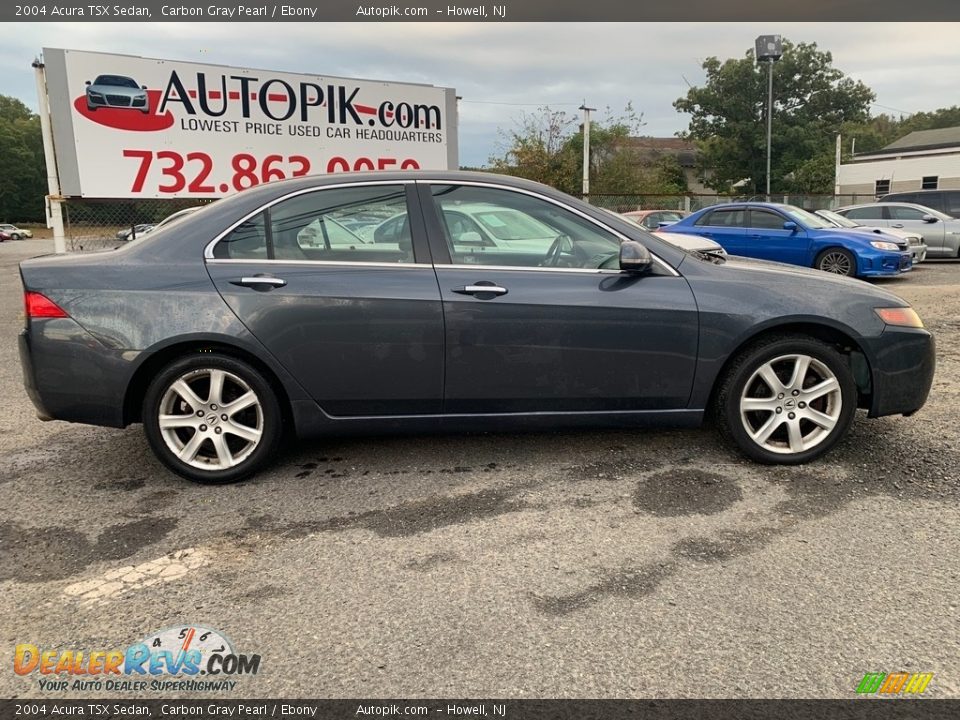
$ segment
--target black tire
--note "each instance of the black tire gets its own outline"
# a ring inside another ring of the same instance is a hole
[[[146,391],[142,408],[142,416],[146,437],[158,459],[174,472],[191,481],[208,484],[224,484],[238,481],[253,474],[265,465],[277,451],[282,435],[282,413],[275,391],[261,373],[243,361],[216,353],[199,353],[175,360],[156,376]],[[202,414],[172,388],[177,381],[185,378],[188,385],[201,403]],[[248,392],[253,392],[256,404],[227,416],[216,411],[229,410],[229,404]],[[160,424],[160,413],[184,418],[182,422],[205,423],[198,426],[162,430]],[[171,444],[188,453],[187,446],[202,429],[203,435],[191,464],[179,458]],[[222,405],[211,405],[211,381],[215,373],[223,378]],[[227,456],[233,461],[232,452],[245,456],[235,464],[223,463],[217,443],[225,443]],[[234,429],[260,431],[259,439],[255,442],[232,433]],[[211,470],[201,466],[209,462]],[[221,432],[213,436],[218,426]]]
[[[849,277],[856,277],[857,273],[857,266],[856,257],[849,251],[843,248],[836,247],[826,249],[819,254],[815,262],[814,267],[819,270]]]
[[[722,377],[715,396],[714,412],[721,435],[734,443],[743,454],[759,463],[795,465],[809,462],[823,456],[847,433],[855,415],[858,397],[856,383],[844,357],[830,345],[805,335],[776,335],[759,340],[736,357]],[[806,395],[803,389],[798,391],[799,397],[785,387],[783,402],[776,400],[776,395],[758,391],[768,384],[754,375],[769,362],[779,375],[790,367],[784,356],[805,356],[811,358],[810,369],[805,375],[810,387],[817,385],[817,375],[833,374],[839,387],[827,397],[811,400],[808,405],[798,406]],[[801,433],[808,432],[812,447],[794,452],[789,446],[789,426],[795,418]],[[748,431],[747,424],[758,433],[768,419],[777,427],[766,444],[779,446],[774,451],[755,440]],[[837,416],[834,425],[829,431],[803,417],[801,413],[815,411]],[[741,411],[741,398],[770,402],[782,410]],[[752,387],[745,393],[748,381]]]

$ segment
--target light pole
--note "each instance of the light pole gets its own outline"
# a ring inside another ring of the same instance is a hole
[[[583,110],[583,160],[582,183],[582,192],[584,201],[589,203],[589,169],[590,147],[590,112],[596,110],[596,108],[587,107],[585,101],[578,109]]]
[[[771,158],[773,83],[773,63],[782,58],[782,46],[781,35],[764,35],[757,37],[755,46],[757,62],[766,62],[768,66],[768,90],[767,113],[766,158],[766,200],[770,202]]]

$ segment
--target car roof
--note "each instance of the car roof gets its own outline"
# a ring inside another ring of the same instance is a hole
[[[866,203],[862,203],[853,205],[849,205],[838,208],[836,211],[862,208],[881,207],[888,207],[893,205],[911,208],[921,210],[932,210],[934,209],[917,203],[901,202],[897,201],[889,202],[878,202]]]

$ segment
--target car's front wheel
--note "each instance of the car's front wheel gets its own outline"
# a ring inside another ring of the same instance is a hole
[[[855,256],[850,252],[842,248],[829,248],[821,253],[816,260],[815,267],[819,270],[836,274],[852,277],[856,276],[857,265]]]
[[[234,482],[250,475],[264,465],[275,452],[281,437],[282,416],[276,394],[262,374],[248,364],[228,356],[212,353],[200,353],[176,361],[165,368],[151,383],[145,395],[142,412],[146,436],[156,456],[173,471],[190,480],[214,484]]]
[[[847,432],[852,422],[857,404],[857,388],[851,372],[843,356],[830,345],[807,336],[774,336],[758,342],[735,360],[723,379],[716,395],[716,413],[722,433],[733,440],[743,453],[757,461],[769,464],[800,464],[816,459],[830,450]]]
[[[17,241],[21,240],[21,235],[18,233],[12,233],[10,236],[12,240]]]

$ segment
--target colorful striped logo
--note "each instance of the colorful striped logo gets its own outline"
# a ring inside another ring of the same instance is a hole
[[[919,694],[924,692],[933,677],[934,673],[914,673],[901,672],[897,673],[866,673],[856,689],[857,694],[884,694],[889,695],[902,694]]]

